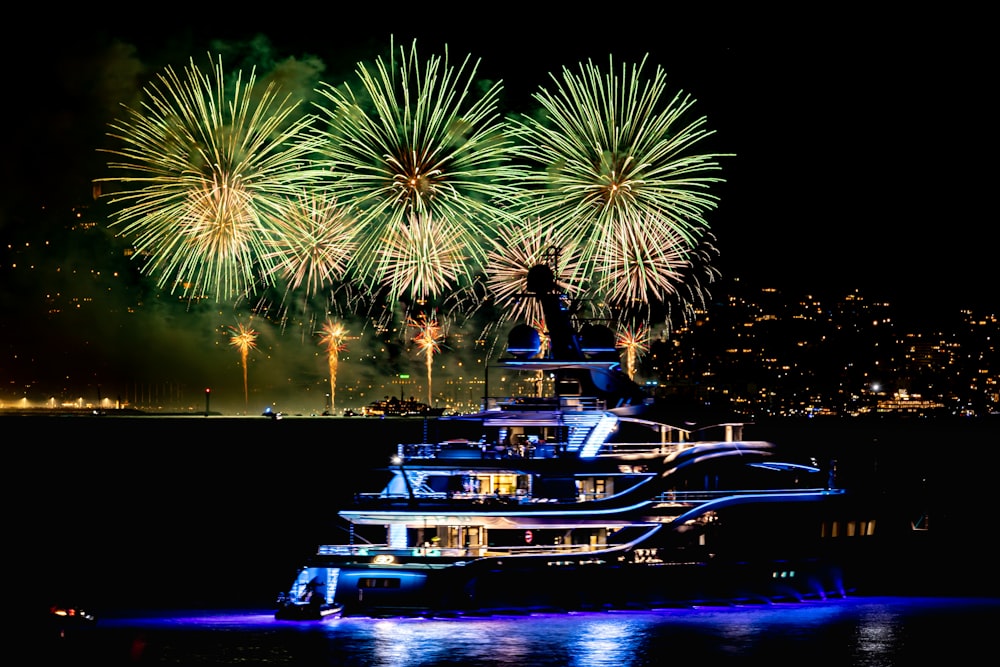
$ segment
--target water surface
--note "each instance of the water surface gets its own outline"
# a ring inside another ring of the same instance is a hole
[[[757,606],[709,607],[646,611],[485,617],[468,619],[346,618],[309,622],[275,621],[270,610],[134,612],[99,619],[95,626],[49,638],[48,655],[87,664],[267,665],[312,665],[378,667],[438,666],[442,665],[544,667],[635,667],[666,664],[861,665],[872,667],[925,664],[934,657],[955,664],[983,664],[994,649],[996,620],[1000,617],[1000,599],[872,597]]]

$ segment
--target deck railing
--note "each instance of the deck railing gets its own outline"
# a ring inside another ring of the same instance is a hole
[[[482,557],[549,554],[562,554],[566,555],[602,551],[619,546],[605,543],[586,544],[503,546],[438,547],[432,546],[393,547],[386,544],[338,545],[320,545],[317,554],[360,557],[392,556],[398,558],[406,558],[418,556],[455,558],[468,557]]]
[[[568,443],[554,442],[537,445],[498,448],[495,444],[470,441],[451,441],[440,443],[403,443],[398,445],[397,450],[400,455],[410,459],[451,459],[474,458],[486,459],[507,458],[537,458],[541,459],[556,458],[566,451]],[[638,442],[634,443],[604,443],[596,456],[647,455],[661,455],[666,456],[698,443],[661,443]]]

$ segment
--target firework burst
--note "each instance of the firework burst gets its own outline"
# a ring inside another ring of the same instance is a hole
[[[514,121],[519,141],[518,154],[534,167],[524,178],[530,192],[519,211],[520,215],[538,219],[552,228],[553,241],[566,251],[579,251],[583,279],[594,299],[621,302],[661,298],[678,276],[678,268],[709,226],[704,216],[719,200],[708,188],[724,180],[717,175],[722,154],[700,153],[694,149],[714,133],[706,129],[704,117],[687,121],[695,100],[681,94],[668,98],[664,71],[658,67],[650,79],[643,74],[646,59],[617,73],[610,57],[607,74],[589,61],[575,74],[564,68],[561,81],[553,75],[554,91],[542,90],[534,95],[545,113],[543,120],[525,116]]]
[[[407,223],[392,224],[381,244],[379,263],[383,286],[388,289],[390,298],[395,301],[424,302],[436,295],[445,294],[457,288],[461,282],[471,283],[472,278],[469,274],[469,265],[459,228],[444,219],[437,220],[427,215],[413,215]]]
[[[139,109],[126,108],[126,119],[112,122],[110,136],[121,142],[120,148],[107,151],[118,157],[108,165],[124,175],[101,179],[120,188],[109,197],[116,207],[111,226],[133,241],[138,255],[150,257],[143,270],[157,276],[158,286],[190,297],[213,296],[219,301],[251,294],[259,283],[267,281],[274,268],[265,243],[275,232],[267,221],[284,218],[287,200],[320,176],[308,163],[315,141],[308,132],[311,116],[296,112],[299,105],[287,96],[281,98],[273,84],[259,90],[252,72],[244,83],[242,71],[228,85],[220,58],[212,64],[211,73],[203,73],[192,61],[182,76],[169,67],[145,91],[146,100]]]
[[[582,292],[582,287],[578,282],[580,274],[577,249],[562,253],[554,244],[551,227],[543,225],[537,221],[527,223],[505,222],[500,227],[499,241],[488,254],[486,287],[496,304],[499,317],[502,321],[543,321],[542,309],[536,299],[523,298],[528,291],[527,278],[530,268],[540,264],[550,265],[556,278],[556,285],[571,299]]]
[[[674,229],[656,224],[648,219],[619,218],[611,221],[611,229],[607,230],[604,251],[599,254],[594,268],[597,292],[606,296],[607,303],[613,307],[626,309],[638,303],[644,306],[661,304],[677,292],[684,279],[684,273],[690,266],[688,245]]]
[[[256,340],[258,333],[247,325],[239,322],[236,327],[230,326],[231,334],[230,344],[239,350],[241,357],[245,403],[245,411],[248,410],[248,355],[251,350],[256,348]]]
[[[380,56],[372,67],[359,62],[357,72],[364,95],[356,96],[350,87],[319,86],[325,104],[318,107],[329,123],[324,150],[326,168],[341,200],[353,203],[366,230],[353,268],[370,285],[389,284],[395,297],[414,292],[434,297],[454,280],[447,263],[437,263],[420,248],[402,253],[408,261],[391,261],[401,253],[387,256],[382,251],[383,239],[395,237],[402,242],[423,241],[426,231],[403,236],[399,230],[417,220],[451,225],[454,246],[464,248],[465,276],[475,275],[480,269],[496,224],[506,216],[503,204],[516,196],[517,189],[502,183],[517,182],[517,170],[509,165],[513,142],[497,109],[501,85],[495,82],[478,98],[473,93],[478,64],[468,57],[456,68],[449,63],[448,54],[420,60],[414,42],[409,50],[400,47],[397,60],[394,45],[387,63]],[[413,262],[430,261],[415,273]]]
[[[339,361],[338,353],[346,349],[346,339],[349,333],[341,323],[328,320],[320,331],[320,343],[327,351],[328,368],[330,375],[330,410],[332,415],[335,411],[336,380]]]
[[[348,265],[356,246],[357,229],[354,217],[346,207],[339,206],[335,199],[321,192],[308,193],[302,192],[289,205],[283,218],[269,218],[278,235],[266,242],[270,250],[264,258],[274,263],[275,282],[285,284],[283,302],[293,293],[302,293],[303,302],[308,302],[311,297],[344,281]]]

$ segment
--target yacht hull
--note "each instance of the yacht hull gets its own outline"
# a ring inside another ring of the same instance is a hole
[[[845,597],[849,592],[845,587],[843,568],[838,564],[817,560],[727,563],[666,563],[650,564],[562,561],[510,563],[508,558],[505,562],[475,562],[430,569],[425,566],[374,568],[336,563],[311,569],[322,577],[331,574],[339,581],[335,600],[345,616],[435,616],[541,612],[566,612],[746,604],[765,604]]]

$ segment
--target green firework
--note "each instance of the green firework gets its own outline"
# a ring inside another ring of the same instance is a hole
[[[448,55],[419,59],[415,41],[409,49],[400,47],[397,62],[394,46],[388,62],[379,57],[373,66],[360,63],[356,71],[362,87],[358,95],[348,86],[339,88],[321,84],[319,92],[326,102],[318,108],[329,125],[323,133],[325,166],[339,200],[352,203],[365,230],[351,271],[360,281],[373,286],[390,286],[395,297],[409,293],[436,299],[443,286],[468,285],[481,269],[497,225],[508,215],[505,207],[518,191],[504,182],[515,182],[517,171],[510,164],[513,143],[497,107],[501,84],[495,82],[479,95],[474,85],[478,64],[468,57],[456,68],[449,63]],[[425,265],[426,270],[415,283],[413,259],[421,252],[400,252],[400,240],[428,238],[426,233],[402,234],[401,230],[416,220],[453,230],[453,243],[465,250],[462,265],[446,262]]]
[[[108,151],[118,157],[108,165],[122,174],[102,180],[117,188],[109,195],[114,206],[112,225],[133,242],[138,256],[149,257],[143,270],[156,276],[160,287],[192,297],[210,296],[218,300],[248,296],[261,284],[269,284],[275,264],[266,244],[276,233],[270,220],[283,220],[289,201],[319,175],[309,164],[315,141],[308,132],[311,116],[297,112],[298,103],[280,95],[273,84],[258,91],[253,71],[244,82],[242,71],[228,84],[219,58],[212,63],[211,73],[204,73],[191,61],[182,76],[169,67],[144,91],[146,99],[138,109],[126,108],[125,118],[112,123],[110,135],[120,141],[121,147]]]
[[[708,228],[706,213],[717,206],[718,199],[709,189],[721,181],[719,159],[725,155],[697,150],[710,135],[704,116],[688,120],[695,100],[680,93],[668,96],[665,71],[658,67],[650,78],[643,73],[646,61],[617,71],[611,58],[606,73],[591,62],[581,64],[576,74],[564,67],[561,80],[552,75],[555,88],[534,94],[543,112],[539,119],[523,116],[515,120],[519,156],[531,169],[523,178],[527,191],[519,217],[534,219],[551,228],[554,243],[579,255],[579,273],[573,281],[584,286],[593,300],[619,306],[637,303],[648,306],[672,298],[685,270],[689,268],[689,257]]]

